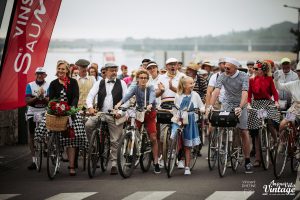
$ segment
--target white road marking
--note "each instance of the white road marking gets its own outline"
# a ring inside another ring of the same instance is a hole
[[[0,200],[4,200],[15,197],[21,195],[19,194],[0,194]]]
[[[93,195],[97,193],[98,192],[79,192],[77,193],[61,193],[46,199],[47,200],[81,200],[88,197]]]
[[[136,192],[122,199],[123,200],[153,200],[153,199],[157,200],[161,200],[171,195],[177,191],[150,191],[144,192],[138,191],[140,192]]]
[[[252,191],[216,191],[208,197],[207,196],[206,200],[245,200],[249,198],[254,192]]]

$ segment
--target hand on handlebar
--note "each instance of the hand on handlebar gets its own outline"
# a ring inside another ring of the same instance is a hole
[[[240,118],[242,111],[243,110],[239,107],[238,107],[234,109],[235,115],[239,118]]]
[[[211,105],[209,105],[206,109],[205,116],[206,114],[206,118],[208,116],[210,112],[214,110],[213,106]]]

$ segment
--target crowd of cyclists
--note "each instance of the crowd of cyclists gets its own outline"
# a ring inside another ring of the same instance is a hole
[[[280,111],[284,110],[296,116],[300,114],[300,61],[295,68],[289,58],[283,58],[278,65],[271,60],[248,61],[245,69],[237,59],[225,57],[218,60],[218,64],[214,66],[210,61],[204,61],[197,63],[190,62],[186,67],[176,58],[168,58],[161,69],[155,61],[148,59],[143,59],[138,69],[128,74],[128,69],[126,65],[119,66],[113,63],[107,63],[100,69],[96,63],[91,64],[88,60],[80,59],[73,65],[64,60],[58,60],[56,68],[56,74],[57,78],[50,83],[46,81],[47,74],[44,68],[40,67],[36,69],[36,80],[27,84],[26,92],[26,101],[28,108],[26,116],[29,132],[29,145],[32,155],[32,162],[27,169],[33,170],[37,168],[37,160],[34,148],[34,140],[50,133],[46,126],[46,120],[41,113],[45,113],[49,102],[54,99],[68,102],[68,105],[77,107],[81,109],[78,114],[70,118],[67,131],[61,134],[60,143],[66,150],[67,158],[61,158],[69,161],[69,175],[75,176],[78,165],[79,150],[89,150],[89,141],[100,120],[104,120],[107,124],[109,135],[111,169],[109,174],[113,175],[118,174],[118,150],[121,138],[127,125],[128,114],[124,108],[135,107],[135,124],[138,131],[144,124],[151,144],[154,173],[159,174],[167,164],[167,156],[163,156],[165,134],[170,133],[170,141],[175,138],[178,128],[184,127],[182,133],[182,153],[178,156],[177,167],[184,170],[184,175],[190,175],[191,149],[195,146],[199,146],[197,156],[201,156],[201,149],[205,139],[216,129],[208,124],[207,133],[203,132],[204,125],[200,119],[208,118],[211,113],[217,110],[234,112],[238,119],[236,127],[242,142],[242,149],[244,161],[245,173],[253,173],[253,167],[260,167],[262,162],[258,134],[262,121],[255,110],[263,109],[267,110],[268,129],[271,133],[273,140],[278,142],[280,134],[291,120],[290,116],[281,118]],[[100,118],[95,114],[100,113],[113,113]],[[164,111],[168,111],[173,115],[163,115]],[[292,124],[299,119],[295,116],[292,120]],[[255,157],[254,164],[250,159],[251,155]],[[170,123],[164,123],[165,118],[169,118]],[[121,74],[117,75],[120,67]]]

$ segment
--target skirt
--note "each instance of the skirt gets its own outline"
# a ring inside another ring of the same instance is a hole
[[[81,115],[77,113],[72,121],[72,125],[69,128],[74,130],[74,137],[69,137],[69,133],[65,133],[63,131],[61,135],[60,133],[60,145],[63,147],[77,147],[81,149],[88,149],[88,139],[85,131],[85,127],[83,123],[83,119]],[[46,127],[46,117],[44,117],[40,123],[38,127],[36,127],[35,132],[35,139],[44,139],[45,135],[49,134],[50,132]]]
[[[279,113],[277,108],[275,107],[267,107],[270,105],[274,106],[274,102],[271,100],[253,100],[252,103],[252,108],[257,109],[266,109],[267,111],[267,119],[270,119],[278,123],[280,122],[280,113]],[[248,129],[251,130],[259,129],[259,128],[262,124],[262,120],[257,117],[257,111],[255,110],[251,110],[249,111],[248,120]]]

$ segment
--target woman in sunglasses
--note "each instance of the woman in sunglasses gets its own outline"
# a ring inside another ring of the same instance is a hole
[[[264,61],[264,62],[257,61],[255,67],[254,65],[255,76],[249,79],[248,102],[248,108],[261,109],[267,110],[268,114],[267,118],[269,127],[274,139],[276,136],[276,131],[272,124],[272,120],[279,123],[280,117],[278,110],[279,106],[278,99],[278,93],[275,87],[272,77],[272,71],[270,63]],[[255,160],[254,167],[260,167],[261,161],[259,150],[259,141],[258,137],[259,128],[261,124],[261,119],[259,119],[255,110],[249,110],[248,123],[248,128],[252,137],[255,137]],[[274,102],[272,99],[273,96]]]

